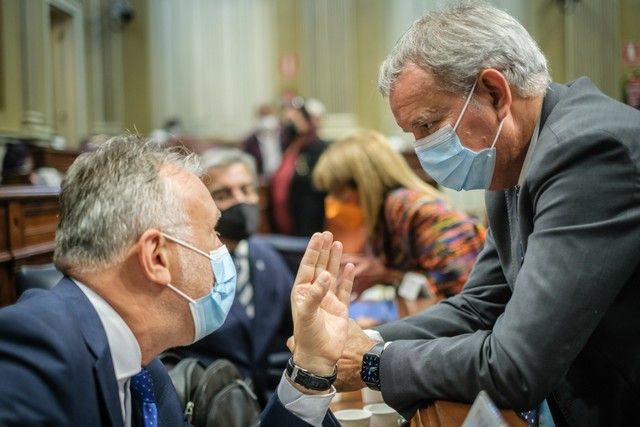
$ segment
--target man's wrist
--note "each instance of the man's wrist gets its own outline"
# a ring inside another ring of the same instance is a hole
[[[309,356],[295,352],[292,357],[294,364],[299,367],[313,374],[320,376],[331,376],[335,370],[336,365],[336,361],[331,361],[324,358]]]
[[[333,391],[333,387],[329,387],[328,389],[324,390],[316,390],[310,389],[298,384],[294,381],[285,373],[285,377],[287,382],[297,390],[301,393],[307,395],[323,395],[331,393]]]
[[[291,382],[301,386],[305,389],[323,392],[330,390],[337,377],[337,366],[334,365],[333,370],[331,374],[322,376],[309,371],[300,366],[296,365],[292,356],[287,363],[286,370],[286,375]],[[306,391],[297,387],[302,392]]]
[[[404,271],[395,270],[391,269],[388,269],[386,275],[387,276],[385,282],[390,284],[394,286],[394,287],[398,287],[402,281],[404,275]]]
[[[380,381],[380,359],[384,350],[386,347],[385,343],[381,342],[377,342],[367,351],[363,354],[361,369],[360,373],[361,379],[368,387],[374,390],[380,391],[381,386]]]

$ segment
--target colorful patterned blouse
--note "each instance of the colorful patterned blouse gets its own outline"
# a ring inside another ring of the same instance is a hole
[[[446,297],[459,293],[468,279],[469,274],[484,243],[486,231],[479,221],[459,211],[452,209],[443,199],[436,199],[417,190],[404,188],[389,191],[384,204],[384,220],[373,249],[378,254],[384,254],[388,268],[405,271],[415,271],[426,275],[432,292],[436,295]]]

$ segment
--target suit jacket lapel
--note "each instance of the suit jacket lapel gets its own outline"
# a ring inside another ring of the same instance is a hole
[[[256,360],[259,360],[267,350],[279,324],[279,319],[282,314],[282,308],[274,298],[275,291],[272,283],[264,283],[264,272],[257,271],[256,264],[260,259],[256,259],[251,261],[251,276],[254,289],[255,314],[255,318],[260,320],[252,322],[251,332],[253,353]]]
[[[69,308],[76,316],[78,325],[82,333],[86,343],[96,360],[94,364],[94,371],[99,389],[110,419],[111,425],[116,426],[123,426],[123,421],[118,389],[115,373],[106,334],[97,313],[87,298],[74,282],[65,277],[53,290],[63,296]]]

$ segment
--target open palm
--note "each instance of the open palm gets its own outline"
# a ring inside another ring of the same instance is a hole
[[[342,253],[342,243],[333,241],[333,236],[329,231],[312,236],[301,262],[291,295],[291,301],[294,324],[294,337],[295,341],[294,360],[296,364],[319,375],[328,375],[332,373],[344,347],[348,331],[348,307],[355,269],[352,264],[346,264],[341,279],[338,278]]]

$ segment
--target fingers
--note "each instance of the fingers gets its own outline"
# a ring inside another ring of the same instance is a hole
[[[322,234],[323,241],[322,246],[315,268],[315,277],[318,277],[319,274],[326,269],[330,258],[330,253],[332,248],[333,236],[331,232],[325,231]]]
[[[342,243],[338,241],[332,243],[329,258],[327,269],[332,278],[330,291],[335,293],[337,284],[337,280],[340,268],[341,263],[341,259],[343,248]]]
[[[315,233],[311,238],[308,244],[302,259],[295,279],[294,286],[301,283],[309,283],[313,281],[315,271],[323,246],[324,238],[321,233]]]
[[[287,348],[289,349],[291,353],[293,353],[295,349],[295,340],[294,336],[290,336],[287,341],[286,344]]]
[[[349,262],[344,268],[340,284],[336,286],[335,293],[340,302],[348,307],[350,303],[351,299],[351,292],[355,275],[355,266]]]
[[[328,272],[322,271],[316,280],[308,290],[308,298],[305,298],[302,302],[303,307],[301,308],[301,312],[305,315],[311,315],[315,313],[320,305],[324,297],[328,292],[330,287],[331,277]]]

